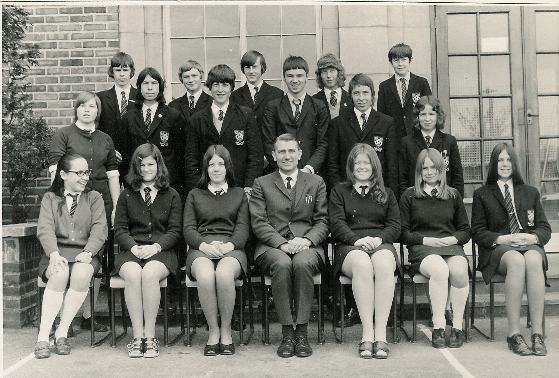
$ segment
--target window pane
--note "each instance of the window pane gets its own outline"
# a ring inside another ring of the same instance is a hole
[[[479,99],[450,99],[451,115],[451,134],[457,138],[465,138],[480,137],[479,116]]]
[[[257,35],[280,34],[280,7],[273,5],[246,5],[246,23],[247,35]]]
[[[290,55],[298,55],[304,57],[309,65],[309,77],[314,77],[315,75],[317,57],[316,56],[316,37],[313,35],[301,35],[297,36],[285,36],[283,39],[283,54],[282,61]]]
[[[314,33],[316,32],[315,14],[315,8],[311,5],[301,5],[299,6],[282,6],[282,34],[289,34]]]
[[[482,56],[481,59],[482,91],[482,95],[510,94],[510,79],[509,56]]]
[[[478,88],[478,80],[477,57],[449,57],[449,75],[450,95],[476,95],[479,93]]]
[[[175,99],[184,95],[186,91],[186,90],[183,84],[181,83],[175,83],[171,84],[171,91],[172,99]]]
[[[480,14],[480,24],[481,52],[509,52],[508,23],[508,14],[504,13],[499,14]]]
[[[552,139],[540,139],[540,168],[541,174],[543,179],[559,179],[559,138]]]
[[[512,141],[508,140],[491,140],[489,141],[484,141],[483,146],[483,164],[484,170],[483,175],[483,179],[484,181],[487,177],[487,173],[490,159],[491,153],[495,145],[499,144],[500,143],[506,142],[512,145],[513,145]]]
[[[464,176],[464,181],[482,181],[481,163],[480,158],[481,154],[480,147],[480,142],[476,141],[458,141],[458,146],[462,163]]]
[[[448,15],[448,52],[452,54],[455,53],[477,53],[476,30],[476,14],[460,14],[458,15]]]
[[[239,64],[240,60],[239,51],[239,38],[206,38],[207,72],[214,66],[218,64],[226,64],[234,70],[237,80],[241,79],[241,74]]]
[[[554,181],[550,182],[542,182],[540,188],[541,197],[542,201],[542,206],[546,215],[547,219],[551,223],[552,232],[557,232],[557,226],[559,223],[559,181]]]
[[[202,37],[204,32],[203,29],[203,6],[184,6],[181,5],[177,6],[170,6],[171,37]],[[189,22],[184,22],[186,18]]]
[[[205,16],[206,14],[206,36],[239,36],[240,32],[239,21],[239,13],[238,6],[212,5],[210,6],[206,6]]]
[[[538,85],[538,89],[539,93],[554,92],[559,92],[559,54],[537,54],[537,65]]]
[[[281,42],[279,36],[275,37],[269,36],[261,36],[259,37],[247,37],[247,46],[248,50],[256,50],[263,54],[266,60],[267,69],[265,74],[265,78],[276,79],[282,79],[282,61],[280,55],[280,46]]]
[[[538,96],[539,108],[539,121],[540,135],[559,135],[559,96]]]
[[[511,102],[511,98],[483,98],[483,136],[487,138],[508,136],[512,137]]]
[[[204,52],[204,46],[203,39],[171,39],[172,71],[174,73],[178,72],[178,69],[186,60],[191,59],[198,61],[202,67],[205,67]],[[172,81],[178,81],[178,77],[173,76]]]
[[[544,12],[536,11],[536,47],[537,51],[559,51],[559,33],[556,31],[559,24],[559,12]]]

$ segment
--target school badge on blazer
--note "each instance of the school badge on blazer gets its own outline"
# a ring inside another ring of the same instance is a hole
[[[160,145],[161,147],[165,147],[169,146],[169,131],[160,131]]]
[[[412,100],[414,107],[415,105],[419,100],[421,96],[422,95],[418,92],[414,92],[413,94],[412,92]]]
[[[305,195],[305,203],[307,204],[311,204],[313,201],[313,196],[311,195],[307,195],[309,194]]]
[[[535,214],[534,209],[528,209],[527,211],[528,227],[534,227],[535,225]]]
[[[374,144],[375,146],[373,147],[376,152],[382,152],[384,143],[384,137],[380,136],[374,136]]]
[[[235,138],[235,143],[237,146],[241,146],[244,145],[245,141],[244,140],[244,130],[234,130]]]
[[[445,163],[446,171],[448,171],[450,170],[449,165],[449,155],[447,150],[443,150],[441,154],[443,158]]]

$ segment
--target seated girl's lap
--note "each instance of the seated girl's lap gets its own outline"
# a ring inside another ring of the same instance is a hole
[[[142,260],[138,261],[128,261],[123,263],[119,271],[119,275],[124,278],[131,274],[140,274],[144,271],[150,271],[160,276],[161,279],[167,277],[170,273],[169,269],[167,268],[165,264],[157,260]]]
[[[196,273],[200,273],[202,271],[206,271],[210,270],[214,271],[218,269],[218,268],[223,269],[238,270],[238,274],[236,276],[240,275],[242,267],[239,261],[235,257],[231,256],[225,256],[221,258],[216,259],[212,259],[206,256],[197,256],[193,261],[191,267],[191,272],[194,278],[196,278]]]
[[[376,249],[374,254],[357,247],[348,252],[344,259],[341,269],[344,274],[352,278],[354,269],[364,266],[362,264],[371,264],[371,268],[376,264],[389,265],[393,266],[392,272],[394,272],[396,265],[396,261],[394,256],[394,252],[390,249]]]
[[[542,265],[542,270],[544,261],[545,263],[544,255],[541,251],[541,248],[534,248],[520,249],[510,246],[506,246],[510,248],[502,253],[497,270],[500,274],[506,274],[508,268],[515,265],[519,265],[523,266],[530,263],[534,263],[538,266]]]

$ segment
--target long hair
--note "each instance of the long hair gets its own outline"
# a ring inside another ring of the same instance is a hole
[[[210,181],[208,170],[210,160],[216,155],[223,159],[224,161],[226,172],[226,181],[229,186],[235,186],[235,178],[233,166],[229,151],[222,145],[210,145],[203,156],[202,163],[201,176],[197,187],[201,189],[206,189]]]
[[[74,105],[74,111],[75,121],[78,121],[77,112],[78,107],[94,98],[97,108],[97,114],[94,122],[96,126],[98,125],[102,109],[101,102],[99,98],[95,93],[87,91],[83,91],[85,92],[80,92],[76,98]]]
[[[348,181],[348,185],[353,185],[357,182],[354,172],[355,162],[359,154],[365,154],[368,158],[372,167],[372,173],[369,180],[373,197],[381,207],[387,203],[387,195],[384,184],[382,173],[382,167],[379,159],[375,151],[369,144],[363,143],[358,143],[353,147],[349,153],[346,164],[346,176]]]
[[[418,100],[413,109],[414,119],[414,128],[421,129],[419,120],[419,116],[420,112],[424,110],[426,105],[430,105],[437,115],[436,129],[440,129],[444,128],[445,120],[445,113],[440,102],[438,98],[432,95],[423,96]]]
[[[130,168],[126,178],[127,183],[135,190],[139,190],[143,182],[141,172],[141,161],[145,158],[150,156],[153,157],[157,164],[157,172],[154,185],[158,190],[169,188],[169,174],[163,158],[158,147],[150,143],[146,143],[137,147],[132,156],[131,161]]]
[[[158,82],[159,90],[156,100],[160,105],[166,104],[164,95],[165,83],[164,79],[161,75],[155,68],[151,67],[145,67],[139,74],[136,83],[137,87],[136,102],[136,106],[141,109],[142,106],[145,99],[141,92],[141,85],[144,80],[148,75],[154,79]]]
[[[62,207],[65,203],[64,196],[64,181],[61,176],[60,171],[69,172],[71,168],[71,164],[74,160],[81,159],[85,159],[84,157],[76,153],[66,153],[58,161],[54,179],[49,189],[49,191],[53,192],[56,196],[60,198],[58,206],[58,212],[60,215],[62,211]],[[85,188],[84,192],[89,191],[89,188]]]
[[[496,145],[494,147],[491,154],[486,182],[486,184],[496,184],[499,177],[498,174],[498,164],[499,156],[502,151],[506,151],[509,155],[511,160],[512,170],[512,175],[513,185],[525,184],[519,168],[518,159],[517,155],[513,147],[508,143],[504,142]]]
[[[418,156],[415,171],[415,178],[414,193],[416,198],[422,198],[426,196],[423,186],[424,182],[423,183],[422,173],[424,161],[428,158],[432,161],[437,171],[439,183],[439,189],[436,197],[445,200],[451,198],[455,198],[457,194],[457,190],[448,186],[446,180],[446,166],[445,161],[439,151],[433,148],[429,148],[421,151]]]
[[[262,76],[266,71],[267,67],[265,57],[259,52],[255,50],[251,50],[246,52],[243,56],[241,60],[240,67],[241,65],[241,70],[244,74],[244,71],[246,67],[250,67],[256,64],[257,60],[260,59],[261,71]]]

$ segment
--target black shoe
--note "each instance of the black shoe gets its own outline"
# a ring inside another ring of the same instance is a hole
[[[218,342],[217,344],[207,345],[205,346],[204,351],[204,356],[217,356],[220,352],[220,345]]]
[[[360,324],[361,322],[358,311],[354,308],[350,308],[348,312],[344,315],[344,317],[343,321],[344,327],[350,327],[357,324]],[[341,327],[342,323],[342,320],[338,320],[337,325],[337,327]]]
[[[296,335],[295,344],[295,355],[298,357],[308,357],[312,355],[312,349],[308,341],[308,340],[307,336],[301,335],[297,336]]]
[[[531,338],[532,344],[532,350],[534,355],[539,356],[546,356],[547,354],[547,350],[541,334],[532,334]]]
[[[235,347],[233,343],[229,344],[221,344],[220,342],[220,354],[223,355],[234,355],[235,353]]]
[[[295,346],[294,342],[293,337],[292,335],[285,335],[287,336],[283,336],[280,346],[278,348],[277,352],[278,356],[282,357],[283,358],[288,358],[294,356],[295,352]]]
[[[449,339],[448,346],[450,348],[461,348],[464,342],[464,332],[455,328],[452,328],[451,331]]]
[[[437,349],[446,347],[445,336],[445,329],[443,328],[439,328],[437,329],[433,329],[432,334],[432,346]]]
[[[524,356],[532,355],[532,350],[528,346],[525,341],[523,337],[519,332],[509,337],[507,337],[507,341],[509,349],[514,353],[519,355]]]
[[[87,318],[87,319],[82,317],[80,325],[80,328],[84,330],[91,330],[91,318]],[[97,332],[108,332],[108,327],[105,325],[97,321],[94,321],[94,331]]]

